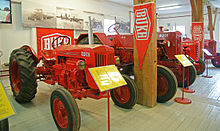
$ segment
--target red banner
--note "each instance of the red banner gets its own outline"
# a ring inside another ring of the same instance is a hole
[[[144,58],[144,57],[147,51],[148,46],[152,36],[154,24],[154,3],[151,2],[149,3],[138,5],[134,5],[134,15],[135,19],[134,24],[134,33],[136,46],[138,54],[140,68],[140,70],[143,64]]]
[[[66,36],[70,38],[70,43],[68,39],[69,38],[65,38],[63,37],[59,38],[54,42],[54,46],[56,47],[60,45],[56,45],[62,41],[63,41],[65,45],[67,43],[72,44],[70,45],[74,44],[74,30],[62,29],[58,29],[42,28],[38,28],[36,29],[37,35],[37,53],[39,57],[40,55],[40,51],[43,50],[50,50],[54,49],[52,47],[52,43],[57,37],[62,36]]]
[[[192,22],[192,40],[197,41],[201,42],[200,43],[200,47],[201,45],[201,44],[203,41],[203,32],[204,26],[203,22]]]

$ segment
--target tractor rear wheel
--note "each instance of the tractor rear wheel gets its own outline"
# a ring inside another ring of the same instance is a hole
[[[168,68],[164,66],[160,65],[157,65],[157,101],[163,103],[170,100],[170,98],[171,100],[176,93],[177,89],[177,87],[178,83],[176,78],[172,71]]]
[[[217,53],[217,59],[212,59],[211,61],[213,65],[214,66],[218,68],[220,68],[220,53]]]
[[[15,97],[16,101],[17,101],[20,103],[24,103],[29,102],[34,98],[36,93],[37,93],[37,85],[35,71],[35,65],[36,65],[32,55],[30,52],[22,49],[14,49],[10,56],[9,70],[10,78],[10,82],[12,89],[13,94]]]
[[[197,71],[197,75],[203,74],[205,70],[205,62],[201,59],[200,58],[198,62],[199,62],[200,69],[198,70]]]
[[[5,120],[1,120],[0,123],[0,131],[9,131],[9,124],[8,119],[3,119]]]
[[[111,97],[114,103],[118,106],[123,108],[130,109],[136,104],[138,97],[138,90],[136,85],[134,81],[128,76],[123,74],[124,75],[122,75],[125,80],[127,83],[127,85],[113,89],[110,92]]]
[[[71,94],[67,89],[63,88],[58,88],[52,92],[50,100],[50,103],[52,115],[56,125],[60,131],[79,131],[81,122],[79,109],[75,100]]]
[[[196,78],[196,72],[197,72],[194,66],[189,66],[189,67],[185,69],[185,76],[184,87],[187,87],[188,85],[188,80],[186,79],[189,79],[189,86],[193,84],[195,82]],[[181,81],[178,82],[178,86],[181,87],[183,86],[182,79],[182,75],[181,77]],[[187,78],[188,76],[188,69],[189,71],[189,78]]]

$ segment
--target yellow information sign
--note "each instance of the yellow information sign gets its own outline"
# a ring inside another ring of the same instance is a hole
[[[15,114],[15,113],[9,100],[3,87],[1,81],[0,84],[0,120],[6,118],[7,118]]]
[[[120,73],[115,65],[109,65],[111,66],[106,66],[91,68],[89,68],[89,70],[96,83],[99,88],[101,92],[105,91],[118,87],[125,85],[127,85],[126,81],[124,79]]]
[[[193,65],[185,55],[175,55],[175,56],[181,64],[185,67],[192,66]]]

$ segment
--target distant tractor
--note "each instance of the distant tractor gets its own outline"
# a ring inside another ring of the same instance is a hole
[[[197,75],[198,75],[202,74],[205,70],[205,65],[204,61],[200,58],[200,47],[201,47],[199,42],[191,40],[192,39],[187,38],[185,39],[184,39],[182,43],[183,43],[183,49],[184,53],[193,64],[195,67],[197,71]]]
[[[20,103],[24,103],[29,102],[34,98],[37,91],[37,80],[42,81],[48,84],[53,85],[56,83],[64,87],[55,89],[52,93],[50,98],[51,110],[54,120],[59,130],[66,131],[78,131],[80,128],[80,113],[75,99],[80,99],[89,97],[96,99],[107,98],[107,92],[100,92],[100,91],[88,69],[88,68],[112,65],[119,62],[119,58],[115,56],[114,49],[108,46],[100,45],[68,45],[70,41],[70,38],[65,36],[60,36],[55,39],[52,44],[53,50],[41,50],[37,56],[32,48],[26,45],[12,51],[10,58],[9,70],[10,72],[10,82],[15,99]],[[127,83],[127,85],[113,89],[109,92],[113,101],[116,105],[120,107],[129,109],[133,107],[136,103],[138,94],[136,85],[132,79],[128,75],[123,75],[123,77]],[[62,38],[63,40],[60,42],[58,47],[53,43],[57,43],[57,40]],[[64,45],[64,39],[68,39],[68,43]],[[42,64],[37,64],[41,61]]]
[[[164,65],[165,66],[172,70],[172,71],[175,75],[178,81],[178,86],[182,87],[182,75],[183,77],[182,67],[180,63],[178,61],[175,56],[176,55],[184,54],[183,50],[182,39],[182,34],[179,32],[178,31],[174,32],[163,32],[161,26],[160,30],[161,31],[157,33],[157,50],[158,64]],[[183,78],[185,79],[184,84],[185,88],[187,85],[187,84],[192,85],[196,79],[196,72],[197,72],[194,66],[190,66],[185,72],[185,76],[188,76],[189,80],[188,82],[187,77]]]
[[[110,32],[113,30],[118,33],[116,34],[118,35],[111,35],[107,37],[104,33],[94,33],[94,44],[103,44],[114,48],[115,52],[115,55],[119,57],[120,59],[120,64],[117,64],[119,71],[123,74],[129,75],[133,75],[134,58],[133,54],[134,50],[133,35],[131,34],[124,35],[120,35],[117,30],[120,28],[119,24],[115,24],[108,28]],[[175,76],[170,69],[166,68],[165,66],[159,65],[157,67],[157,77],[158,81],[157,86],[157,101],[160,102],[166,102],[170,100],[176,93],[177,87],[177,81]],[[77,41],[77,45],[83,45],[88,44],[88,34],[80,34]]]
[[[213,56],[207,56],[205,53],[204,57],[205,55],[205,59],[211,59],[213,66],[218,67],[216,68],[220,68],[220,53],[217,53],[216,50],[216,41],[214,40],[205,40],[204,43],[204,48],[208,50],[212,55]]]

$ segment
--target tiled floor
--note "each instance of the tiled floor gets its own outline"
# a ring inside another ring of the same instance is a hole
[[[198,76],[196,81],[191,87],[197,91],[193,94],[185,94],[185,96],[193,101],[192,104],[186,105],[175,103],[173,99],[166,103],[162,104],[158,104],[156,107],[152,108],[144,107],[146,106],[137,105],[131,110],[122,109],[114,105],[112,101],[110,102],[111,108],[111,131],[180,131],[192,131],[196,130],[201,131],[205,130],[214,131],[220,131],[220,68],[215,68],[211,65],[209,65],[209,74],[213,76],[213,78],[209,79]],[[12,99],[12,101],[16,110],[16,115],[9,119],[10,125],[10,131],[56,131],[57,129],[50,112],[50,105],[49,101],[50,95],[52,91],[56,87],[48,85],[43,83],[39,83],[38,92],[34,100],[30,103],[21,105],[16,102]],[[80,131],[107,131],[107,99],[96,100],[88,98],[89,99],[77,100],[80,110],[82,122]],[[8,82],[8,78],[2,79],[2,80],[10,96],[12,95]],[[179,88],[176,96],[181,96],[181,92]]]

